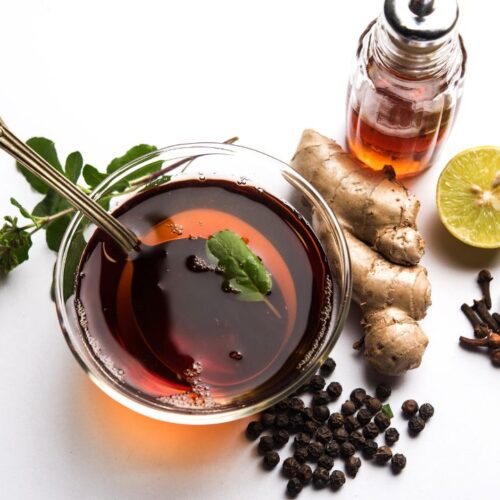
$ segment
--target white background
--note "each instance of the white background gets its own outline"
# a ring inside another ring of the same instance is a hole
[[[0,115],[23,139],[40,134],[54,139],[63,157],[78,148],[89,163],[102,167],[112,158],[141,141],[162,146],[182,142],[210,140],[221,141],[238,134],[242,143],[288,161],[304,127],[312,127],[343,142],[345,88],[359,34],[381,8],[382,0],[319,1],[98,1],[73,2],[52,0],[13,2],[3,1],[0,16]],[[283,499],[285,483],[277,471],[266,475],[260,468],[253,448],[242,436],[246,421],[211,427],[184,427],[155,422],[123,408],[95,389],[74,360],[63,340],[48,292],[54,257],[38,236],[29,261],[0,283],[0,497],[8,499]],[[469,53],[468,78],[457,124],[437,166],[410,183],[423,204],[418,224],[428,243],[424,264],[428,267],[433,286],[433,305],[423,325],[431,340],[422,366],[398,381],[391,400],[395,409],[408,397],[434,403],[437,413],[420,437],[411,440],[398,413],[395,423],[403,435],[395,448],[408,456],[408,468],[398,477],[365,461],[356,481],[349,480],[337,498],[430,499],[498,499],[500,460],[498,427],[500,411],[499,370],[492,367],[487,357],[459,349],[456,338],[471,331],[458,306],[477,296],[476,271],[489,266],[498,275],[494,283],[496,309],[500,306],[500,265],[499,252],[475,250],[456,241],[440,226],[433,198],[438,175],[448,159],[462,149],[481,144],[499,144],[499,28],[500,8],[496,2],[462,0],[461,28]],[[338,363],[336,377],[348,391],[359,385],[374,386],[376,379],[349,347],[360,334],[355,310],[333,354]],[[16,172],[11,159],[0,154],[0,215],[15,213],[8,201],[12,194],[31,207],[39,198]],[[307,488],[300,498],[327,498],[333,493]]]

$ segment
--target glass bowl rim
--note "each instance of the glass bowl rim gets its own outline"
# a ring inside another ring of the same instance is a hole
[[[201,149],[227,151],[236,155],[239,151],[264,156],[273,161],[292,177],[299,180],[316,202],[320,205],[330,224],[335,230],[341,260],[343,264],[342,282],[339,287],[340,297],[336,321],[332,322],[333,328],[315,361],[309,366],[286,388],[250,405],[233,409],[203,413],[183,408],[169,408],[160,405],[154,406],[123,390],[118,383],[91,367],[79,353],[73,341],[73,336],[78,336],[81,331],[75,332],[68,314],[63,293],[64,273],[67,254],[75,231],[84,217],[80,212],[73,216],[63,237],[57,257],[54,274],[56,308],[61,329],[68,345],[76,360],[95,385],[110,397],[124,406],[140,414],[165,422],[195,425],[215,424],[227,422],[250,416],[271,406],[294,392],[310,378],[327,358],[337,341],[344,326],[351,302],[352,288],[352,278],[350,256],[343,230],[337,218],[320,193],[299,173],[286,163],[270,155],[255,149],[237,144],[210,142],[194,142],[192,143],[181,143],[161,148],[141,156],[127,163],[103,180],[91,193],[92,198],[97,199],[124,173],[145,162],[166,153],[194,149]]]

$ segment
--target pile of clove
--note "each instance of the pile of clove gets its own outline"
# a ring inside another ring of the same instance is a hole
[[[496,312],[490,313],[492,306],[490,283],[493,279],[490,271],[486,270],[480,270],[477,281],[481,289],[483,298],[480,300],[474,300],[472,307],[464,303],[461,307],[462,312],[469,320],[473,328],[475,338],[460,337],[460,345],[475,348],[488,348],[491,361],[495,366],[500,367],[500,314]]]

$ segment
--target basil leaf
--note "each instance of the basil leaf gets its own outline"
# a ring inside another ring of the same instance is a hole
[[[67,157],[65,165],[65,176],[71,181],[76,184],[80,176],[83,166],[83,159],[82,154],[76,151],[72,153]]]
[[[123,155],[112,160],[108,166],[106,171],[109,174],[114,172],[126,164],[148,153],[156,151],[158,147],[154,146],[145,144],[140,144],[130,149]]]
[[[27,140],[26,143],[41,156],[51,164],[55,168],[61,172],[64,172],[58,158],[54,142],[44,137],[34,137]],[[19,163],[16,163],[17,167],[24,176],[33,189],[43,194],[47,194],[50,188],[40,179],[29,171]]]
[[[229,284],[230,289],[238,293],[238,297],[242,300],[249,301],[261,301],[265,300],[265,296],[271,292],[272,288],[272,280],[269,272],[267,271],[262,262],[251,250],[248,246],[238,234],[229,230],[224,230],[216,233],[207,240],[207,253],[217,259],[219,267],[222,269],[225,281]]]
[[[83,177],[86,183],[91,189],[95,189],[107,176],[107,174],[99,172],[96,168],[90,165],[86,164],[83,168]]]

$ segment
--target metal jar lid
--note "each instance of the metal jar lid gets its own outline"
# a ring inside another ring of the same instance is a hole
[[[384,9],[384,15],[387,22],[394,32],[401,37],[418,42],[433,42],[439,40],[452,31],[456,24],[458,17],[458,7],[457,0],[385,0]]]

